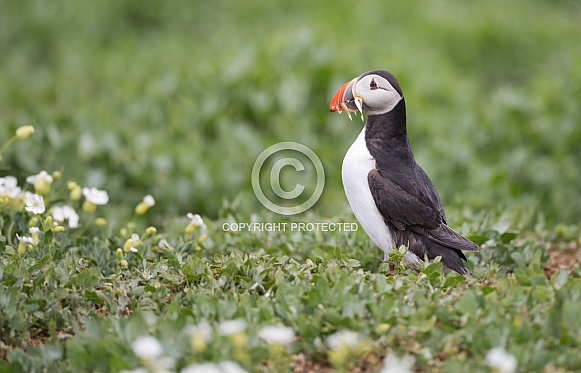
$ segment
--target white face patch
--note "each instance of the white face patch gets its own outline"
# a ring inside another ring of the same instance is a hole
[[[375,74],[371,74],[365,76],[358,81],[354,90],[355,96],[361,98],[363,102],[363,109],[367,114],[372,115],[384,114],[390,111],[398,104],[402,97],[392,85],[384,78]]]

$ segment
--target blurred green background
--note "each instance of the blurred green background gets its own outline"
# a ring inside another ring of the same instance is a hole
[[[236,200],[238,210],[249,213],[263,209],[252,193],[250,174],[255,159],[264,148],[281,141],[298,141],[316,151],[325,166],[327,181],[323,197],[313,209],[327,216],[348,210],[341,183],[340,168],[343,156],[363,125],[329,113],[327,105],[338,86],[367,70],[379,68],[391,71],[399,80],[406,97],[410,140],[417,159],[433,180],[448,211],[500,209],[535,209],[552,222],[577,223],[581,217],[581,6],[578,1],[491,1],[472,3],[450,1],[387,2],[361,1],[312,2],[291,0],[269,1],[151,1],[135,0],[88,2],[0,1],[0,139],[3,143],[19,125],[32,124],[38,129],[33,138],[17,143],[4,154],[0,175],[11,174],[23,179],[28,175],[63,168],[63,177],[108,190],[112,200],[109,213],[115,221],[125,217],[147,192],[153,194],[158,202],[149,218],[157,222],[173,215],[194,212],[214,217],[226,201]]]

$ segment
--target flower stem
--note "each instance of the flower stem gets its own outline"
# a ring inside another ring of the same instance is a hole
[[[18,139],[17,136],[12,136],[14,137],[9,138],[0,149],[0,160],[2,154],[12,143]]]

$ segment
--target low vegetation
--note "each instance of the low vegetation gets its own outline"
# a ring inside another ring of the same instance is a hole
[[[60,1],[0,2],[0,108],[0,372],[388,372],[397,368],[402,372],[564,372],[581,370],[581,258],[580,189],[581,50],[578,45],[580,7],[572,1],[459,4],[451,1],[432,3],[302,3],[294,1],[164,2],[125,0],[116,2],[68,3]],[[344,153],[362,127],[327,112],[329,97],[340,85],[366,69],[389,69],[400,79],[408,107],[410,141],[418,160],[440,190],[450,224],[482,247],[468,257],[473,276],[462,277],[434,261],[415,269],[403,265],[404,246],[386,263],[361,228],[339,232],[307,228],[309,223],[355,223],[341,189],[340,166]],[[288,218],[269,213],[255,200],[249,177],[255,159],[264,148],[281,141],[299,141],[317,152],[326,169],[326,186],[321,200],[308,212]],[[287,223],[287,230],[227,229],[248,222]]]

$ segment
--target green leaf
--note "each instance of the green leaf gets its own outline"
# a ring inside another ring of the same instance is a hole
[[[503,243],[508,243],[518,236],[518,234],[513,232],[506,232],[502,234],[501,234],[500,238]]]
[[[551,278],[551,283],[555,289],[559,289],[564,285],[566,284],[569,278],[570,272],[566,270],[560,270],[553,274]]]
[[[416,329],[420,332],[427,332],[432,330],[435,326],[437,319],[436,315],[422,321],[419,323],[415,325]]]
[[[63,348],[61,344],[52,343],[44,346],[41,350],[41,354],[44,365],[49,365],[53,362],[62,358],[63,354]]]
[[[442,275],[443,262],[435,262],[430,264],[420,272],[424,274],[429,278],[432,279],[432,278],[436,278]]]
[[[509,228],[511,223],[509,219],[507,218],[502,218],[501,220],[496,223],[493,227],[493,229],[501,235],[505,233],[508,229]]]
[[[533,288],[531,295],[536,299],[543,302],[547,300],[549,297],[551,293],[548,287],[542,285],[538,285]]]
[[[25,371],[20,363],[16,361],[13,361],[9,363],[4,361],[0,360],[0,373],[25,373]]]
[[[447,277],[445,281],[443,286],[444,288],[457,286],[458,285],[466,281],[466,280],[465,276],[459,275],[453,275],[448,277]]]
[[[471,241],[477,245],[481,245],[487,242],[489,239],[488,237],[480,235],[468,235],[467,238]]]
[[[510,253],[510,256],[514,261],[517,265],[522,266],[526,266],[526,260],[524,256],[521,252],[514,252]]]
[[[514,275],[521,285],[528,286],[532,285],[531,278],[533,275],[532,271],[528,268],[524,267],[519,267],[514,270]]]
[[[468,290],[459,300],[456,304],[455,308],[460,312],[465,314],[469,314],[473,315],[479,307],[478,297],[474,290]]]

